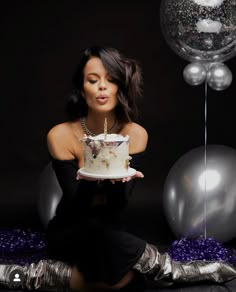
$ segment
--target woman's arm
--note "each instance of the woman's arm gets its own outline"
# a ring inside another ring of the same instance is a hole
[[[67,123],[63,123],[56,126],[52,128],[49,132],[47,136],[47,143],[49,152],[52,162],[53,167],[55,171],[58,181],[62,189],[64,196],[68,198],[73,198],[78,195],[78,188],[87,183],[84,181],[78,181],[76,178],[78,167],[78,162],[73,153],[71,146],[73,143],[73,138],[70,132],[70,128]]]

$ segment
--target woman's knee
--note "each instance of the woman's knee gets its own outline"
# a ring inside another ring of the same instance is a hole
[[[109,287],[113,290],[120,290],[120,289],[125,287],[127,285],[132,281],[134,277],[134,273],[133,271],[129,271],[119,282],[114,285],[113,285]]]
[[[70,289],[73,291],[83,291],[84,287],[85,287],[85,283],[84,278],[81,272],[80,273],[76,266],[73,266],[72,269],[70,283]]]
[[[109,285],[105,283],[89,283],[85,282],[84,278],[81,272],[80,273],[76,266],[75,265],[72,269],[70,284],[70,289],[73,291],[83,291],[87,288],[88,290],[92,289],[96,290],[96,289],[100,290],[101,289],[104,291],[108,290],[109,291],[116,291],[122,289],[132,281],[134,277],[134,272],[132,271],[128,272],[120,281],[113,285]]]

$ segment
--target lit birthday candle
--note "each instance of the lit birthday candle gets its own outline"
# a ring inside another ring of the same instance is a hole
[[[104,139],[108,138],[107,137],[107,118],[105,118],[104,125]]]

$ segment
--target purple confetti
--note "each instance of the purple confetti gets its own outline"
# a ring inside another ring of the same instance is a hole
[[[43,233],[37,231],[33,231],[29,229],[14,229],[12,230],[4,230],[0,231],[0,263],[17,264],[29,264],[46,258],[46,253],[45,238]]]
[[[182,262],[189,261],[199,260],[208,261],[221,261],[229,263],[236,265],[236,250],[231,248],[227,248],[220,242],[212,238],[201,239],[191,239],[183,238],[173,242],[168,250],[169,254],[173,260]]]
[[[32,263],[47,258],[44,233],[27,229],[26,230],[20,229],[15,229],[11,230],[6,230],[0,231],[0,264],[18,264],[23,265]],[[198,260],[211,261],[221,261],[230,263],[236,266],[236,249],[226,248],[222,243],[212,238],[191,239],[183,238],[182,239],[174,241],[168,249],[169,254],[173,260],[181,262]]]

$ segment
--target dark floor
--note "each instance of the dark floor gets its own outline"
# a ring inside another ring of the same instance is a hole
[[[179,292],[183,292],[181,291],[188,292],[194,292],[198,291],[205,292],[230,292],[236,291],[236,280],[233,280],[224,284],[206,284],[196,285],[198,284],[192,285],[186,285],[176,286],[174,285],[170,287],[162,288],[155,288],[146,289],[145,292],[159,291],[164,292],[173,292],[171,291]]]
[[[144,290],[139,290],[133,291],[135,290],[130,291],[131,292],[142,292],[140,291],[147,292],[153,292],[157,291],[166,292],[199,292],[197,291],[206,292],[235,292],[236,290],[236,279],[231,281],[224,284],[213,284],[189,285],[183,285],[179,286],[173,285],[169,287],[165,287],[161,288],[162,287],[151,288],[151,287]],[[1,291],[6,292],[16,292],[16,290],[0,289]],[[126,290],[123,292],[129,292],[129,291],[130,290]]]

